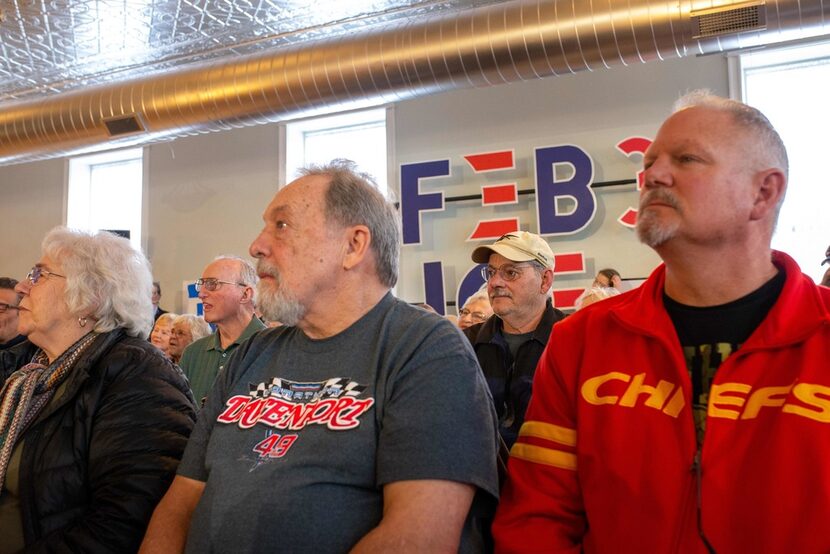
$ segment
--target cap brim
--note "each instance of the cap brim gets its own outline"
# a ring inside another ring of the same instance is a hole
[[[472,261],[479,263],[487,263],[491,254],[496,253],[501,255],[511,261],[516,262],[534,261],[536,258],[518,250],[507,244],[495,244],[491,245],[477,247],[472,254]]]

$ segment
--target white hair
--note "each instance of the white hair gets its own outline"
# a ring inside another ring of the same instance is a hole
[[[128,335],[144,337],[148,336],[154,324],[154,310],[151,299],[152,293],[152,276],[149,263],[143,253],[134,249],[128,240],[111,233],[103,231],[92,233],[59,226],[47,233],[42,244],[43,254],[59,264],[66,279],[65,300],[71,314],[91,319],[94,323],[92,329],[98,332],[106,332],[119,328],[124,328]]]
[[[574,304],[575,310],[579,310],[583,307],[595,302],[621,294],[619,290],[613,287],[594,286],[586,289],[576,300]],[[586,299],[588,302],[586,305]]]
[[[489,297],[486,290],[486,282],[485,285],[467,298],[462,307],[462,308],[473,302],[481,300],[489,302]]]
[[[192,314],[184,314],[176,317],[172,325],[183,323],[187,325],[191,333],[193,342],[209,335],[213,332],[209,324],[202,317]]]

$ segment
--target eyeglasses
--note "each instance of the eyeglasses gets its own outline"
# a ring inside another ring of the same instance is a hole
[[[8,311],[9,310],[19,310],[19,307],[5,303],[0,302],[0,313],[4,313]]]
[[[203,289],[207,291],[214,291],[220,288],[221,284],[226,284],[240,286],[244,287],[249,286],[244,283],[238,282],[234,282],[226,281],[214,278],[200,279],[202,278],[196,280],[195,286],[197,293]]]
[[[49,271],[39,266],[34,266],[28,273],[26,277],[29,282],[33,285],[37,284],[42,276],[47,276],[45,277],[53,276],[65,278],[65,276]]]
[[[482,277],[487,281],[491,279],[498,273],[501,278],[506,281],[514,281],[522,275],[522,269],[529,264],[505,264],[497,268],[487,265],[489,266],[482,267],[481,272]]]
[[[473,312],[465,308],[463,308],[459,313],[459,317],[469,317],[475,322],[482,322],[488,319],[488,314],[481,312]]]

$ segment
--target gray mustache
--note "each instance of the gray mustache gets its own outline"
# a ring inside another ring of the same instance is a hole
[[[656,201],[661,203],[665,203],[673,208],[677,209],[679,206],[678,202],[674,196],[662,189],[656,189],[646,193],[646,194],[641,197],[640,202],[640,209]]]

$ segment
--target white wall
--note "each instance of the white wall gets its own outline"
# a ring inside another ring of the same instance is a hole
[[[64,220],[64,187],[66,160],[60,159],[5,167],[0,167],[0,275],[21,279],[40,257],[40,244],[47,231]]]
[[[248,246],[262,227],[262,213],[277,189],[278,130],[275,124],[190,137],[148,148],[149,164],[149,225],[148,256],[153,264],[154,272],[162,287],[162,306],[166,309],[180,312],[184,305],[181,281],[198,279],[204,267],[217,255],[230,254],[248,257]]]
[[[395,108],[395,164],[451,158],[454,176],[424,187],[424,191],[444,189],[446,196],[479,193],[481,184],[503,182],[507,176],[517,181],[520,189],[533,188],[533,148],[563,143],[577,144],[593,156],[596,181],[633,178],[638,165],[615,152],[614,143],[632,134],[653,136],[677,95],[691,88],[707,87],[720,94],[727,94],[726,61],[721,57],[713,56],[618,68],[483,89],[450,92],[399,103]],[[261,213],[276,189],[278,166],[278,130],[275,124],[179,139],[148,148],[148,252],[156,278],[162,281],[164,308],[177,311],[182,310],[181,281],[198,277],[203,267],[217,254],[247,255],[247,247],[261,227]],[[64,159],[0,168],[0,274],[21,277],[38,257],[40,240],[48,229],[63,222]],[[448,204],[445,213],[426,214],[422,246],[405,246],[398,295],[409,301],[423,300],[420,263],[439,259],[444,262],[447,300],[454,299],[458,279],[473,265],[468,256],[475,245],[464,241],[476,219],[518,213],[526,230],[537,231],[534,196],[524,196],[514,208],[483,209],[474,202]],[[630,231],[613,222],[626,206],[637,206],[634,185],[597,192],[598,212],[591,226],[574,236],[550,238],[554,251],[585,251],[590,272],[601,266],[615,266],[626,276],[644,276],[658,263],[656,256],[638,243]],[[485,178],[474,174],[463,162],[461,155],[514,148],[517,161],[517,170]],[[593,275],[559,277],[562,286],[585,286]]]

